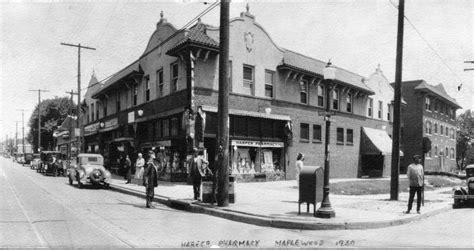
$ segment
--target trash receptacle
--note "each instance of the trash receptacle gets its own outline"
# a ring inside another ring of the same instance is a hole
[[[323,195],[323,190],[324,172],[322,167],[316,166],[304,166],[299,175],[299,189],[298,210],[298,214],[300,214],[300,207],[302,203],[306,202],[307,206],[307,211],[309,214],[309,205],[312,204],[314,209],[313,214],[316,215],[316,204],[322,201]]]
[[[207,203],[214,203],[216,202],[216,198],[213,193],[212,191],[213,187],[213,183],[212,180],[203,180],[202,183],[202,189],[201,187],[202,193],[202,202]],[[229,176],[229,180],[228,193],[229,203],[235,203],[236,196],[235,191],[235,177],[233,176]]]
[[[212,191],[213,187],[213,183],[212,181],[204,180],[206,181],[202,181],[202,189],[201,187],[202,193],[202,202],[207,203],[216,203],[215,198]]]

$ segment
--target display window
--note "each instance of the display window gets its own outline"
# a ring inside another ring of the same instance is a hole
[[[264,142],[252,141],[234,140],[232,143],[232,154],[231,158],[232,174],[244,174],[267,173],[280,172],[284,171],[281,162],[283,162],[283,142]]]

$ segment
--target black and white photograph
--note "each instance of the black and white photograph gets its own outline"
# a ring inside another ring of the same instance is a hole
[[[140,248],[144,249],[247,248],[287,249],[298,248],[474,248],[474,1],[466,0],[127,0],[0,0],[0,248],[58,248],[69,249]]]

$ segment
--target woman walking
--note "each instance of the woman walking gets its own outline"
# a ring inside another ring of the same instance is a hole
[[[134,178],[137,179],[137,185],[140,185],[140,180],[144,179],[143,178],[143,175],[145,162],[144,158],[143,158],[141,153],[139,153],[136,162],[136,170]]]
[[[297,187],[299,187],[299,176],[301,171],[304,166],[303,162],[304,160],[304,155],[302,153],[298,153],[296,160],[296,177]]]

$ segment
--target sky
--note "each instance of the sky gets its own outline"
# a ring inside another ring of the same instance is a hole
[[[29,90],[49,90],[41,93],[41,99],[71,96],[65,91],[77,90],[77,48],[61,46],[61,42],[81,45],[96,48],[96,50],[81,50],[81,85],[83,94],[93,72],[100,81],[117,72],[138,58],[143,52],[163,10],[165,18],[177,28],[182,27],[209,6],[202,1],[184,0],[152,1],[95,1],[26,1],[0,0],[0,141],[4,140],[6,135],[14,138],[17,121],[20,139],[23,113],[19,110],[24,109],[25,135],[28,131],[27,123],[38,102],[38,93]],[[230,18],[237,17],[244,11],[247,3],[256,20],[268,33],[278,46],[324,61],[330,60],[334,65],[367,77],[379,66],[390,82],[395,81],[396,38],[397,34],[398,0],[363,0],[253,1],[233,0],[230,6]],[[474,64],[463,63],[474,59],[473,50],[474,1],[468,0],[405,0],[404,50],[402,77],[404,81],[422,79],[433,85],[442,83],[450,96],[456,99],[463,108],[474,110],[474,71],[463,71],[467,68],[474,68]],[[203,17],[202,22],[219,26],[219,6]],[[462,83],[461,92],[457,89]]]

